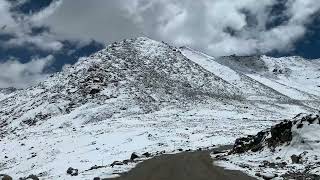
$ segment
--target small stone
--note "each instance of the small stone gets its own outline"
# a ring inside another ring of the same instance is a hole
[[[132,153],[130,159],[132,161],[140,157],[135,153]]]
[[[73,170],[72,166],[71,168],[70,166],[67,170],[67,174],[71,174]]]
[[[31,174],[33,175],[29,175],[27,178],[27,179],[38,180],[40,179],[35,175]]]
[[[150,157],[152,155],[148,152],[144,152],[146,153],[141,154],[146,157]]]
[[[94,177],[93,180],[100,180],[102,178],[98,177]]]
[[[99,166],[95,165],[93,166],[88,170],[93,170],[105,167],[103,166]]]
[[[124,163],[122,164],[127,164],[131,161],[127,159],[128,160],[123,160],[122,162]]]
[[[295,164],[300,164],[301,162],[301,157],[294,154],[294,155],[291,156],[292,163]]]
[[[100,91],[100,89],[91,89],[92,90],[88,93],[92,95],[99,93]]]
[[[211,153],[215,154],[219,154],[223,153],[223,151],[215,150]]]
[[[125,164],[119,161],[115,161],[109,166],[114,167],[116,165],[122,165]]]
[[[272,162],[270,163],[269,164],[270,169],[271,168],[275,168],[276,166],[276,164]]]
[[[75,169],[71,167],[70,166],[67,170],[67,174],[70,174],[72,176],[77,176],[78,174],[78,169]]]
[[[297,129],[299,129],[303,127],[303,124],[302,123],[297,125]]]
[[[13,178],[11,176],[3,174],[0,174],[0,176],[1,180],[13,180]]]
[[[286,167],[287,163],[286,162],[282,162],[278,164],[278,167],[282,168]]]
[[[275,174],[269,173],[265,173],[264,175],[263,173],[261,177],[265,180],[270,180],[274,178],[275,176]]]

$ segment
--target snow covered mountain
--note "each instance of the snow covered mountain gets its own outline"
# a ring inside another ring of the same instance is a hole
[[[68,67],[35,86],[20,90],[9,91],[0,91],[0,149],[3,154],[0,158],[0,174],[9,174],[15,178],[24,177],[34,174],[45,179],[91,179],[96,176],[107,177],[130,168],[135,164],[130,164],[119,167],[108,166],[114,161],[127,159],[132,152],[142,153],[147,151],[153,153],[160,151],[172,152],[179,148],[192,149],[230,143],[238,136],[253,134],[275,123],[280,119],[292,117],[299,113],[311,113],[319,111],[320,103],[320,60],[311,61],[296,57],[273,58],[264,56],[240,57],[235,56],[214,58],[186,47],[176,48],[169,45],[141,37],[111,44],[104,49],[88,57],[80,59],[75,65]],[[79,168],[79,175],[73,178],[66,173],[68,167]],[[102,166],[103,168],[89,168],[95,165]]]

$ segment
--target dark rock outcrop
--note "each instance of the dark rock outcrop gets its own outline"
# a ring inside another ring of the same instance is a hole
[[[298,129],[304,127],[304,125],[307,125],[320,123],[320,115],[305,115],[301,114],[297,116],[292,120],[285,120],[282,122],[273,126],[269,129],[260,132],[255,135],[250,135],[246,137],[243,137],[236,139],[233,149],[229,152],[230,154],[237,153],[243,153],[249,151],[256,152],[266,147],[271,148],[269,149],[274,149],[279,146],[284,145],[290,144],[293,138],[292,130],[294,126]],[[293,161],[297,163],[297,158],[293,157]]]
[[[76,176],[80,173],[78,173],[78,169],[75,169],[71,167],[69,167],[67,171],[67,174],[70,174],[72,176]]]
[[[275,147],[282,144],[289,142],[291,142],[292,138],[292,134],[291,130],[293,123],[292,121],[285,121],[272,127],[270,131],[271,133],[271,139],[270,137],[267,141],[269,147]]]
[[[263,144],[262,143],[265,138],[266,138],[267,132],[265,131],[261,131],[255,136],[249,135],[249,136],[236,139],[234,146],[231,152],[232,153],[243,153],[249,150],[251,150],[254,152],[258,151],[263,148]]]

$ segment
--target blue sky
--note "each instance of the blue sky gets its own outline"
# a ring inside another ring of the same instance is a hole
[[[320,14],[319,12],[319,17],[314,20],[308,27],[308,33],[298,41],[295,44],[295,49],[294,51],[289,53],[289,55],[298,55],[303,57],[312,59],[319,58],[320,58]]]
[[[0,88],[9,86],[24,87],[44,78],[49,74],[60,70],[64,65],[75,63],[79,57],[89,55],[103,48],[106,44],[127,38],[139,36],[147,36],[156,40],[165,41],[177,46],[186,45],[214,56],[229,55],[233,54],[246,55],[267,54],[273,56],[287,56],[296,55],[311,59],[320,57],[320,6],[317,0],[240,0],[236,1],[230,0],[213,1],[207,0],[200,1],[184,0],[165,0],[161,1],[131,0],[104,1],[98,0],[77,0],[77,4],[72,0],[0,0],[0,15],[2,19],[0,23],[0,69],[7,69],[10,74],[5,73],[0,74]]]

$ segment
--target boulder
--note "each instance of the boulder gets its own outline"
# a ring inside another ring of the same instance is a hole
[[[35,175],[32,174],[27,177],[22,180],[39,180],[39,178]]]
[[[271,133],[271,137],[272,138],[268,139],[268,146],[271,147],[275,147],[284,143],[289,142],[292,140],[292,134],[291,129],[293,125],[292,121],[284,121],[272,127],[270,131]]]
[[[72,176],[77,176],[78,174],[78,169],[75,169],[71,167],[70,166],[67,170],[67,174],[70,174]]]
[[[147,157],[151,157],[151,154],[148,152],[146,152],[142,154],[143,156]]]
[[[301,156],[298,156],[294,154],[291,156],[292,163],[295,164],[300,164],[301,162]]]
[[[13,180],[13,178],[11,176],[3,174],[0,174],[0,180]]]
[[[132,161],[133,161],[136,159],[140,157],[135,153],[132,153],[130,159]]]
[[[127,159],[125,160],[123,160],[122,162],[123,164],[127,164],[132,160]]]
[[[116,165],[124,165],[124,163],[119,161],[115,161],[109,166],[114,167]]]
[[[99,93],[100,91],[100,89],[94,88],[90,90],[89,94],[93,95]]]

